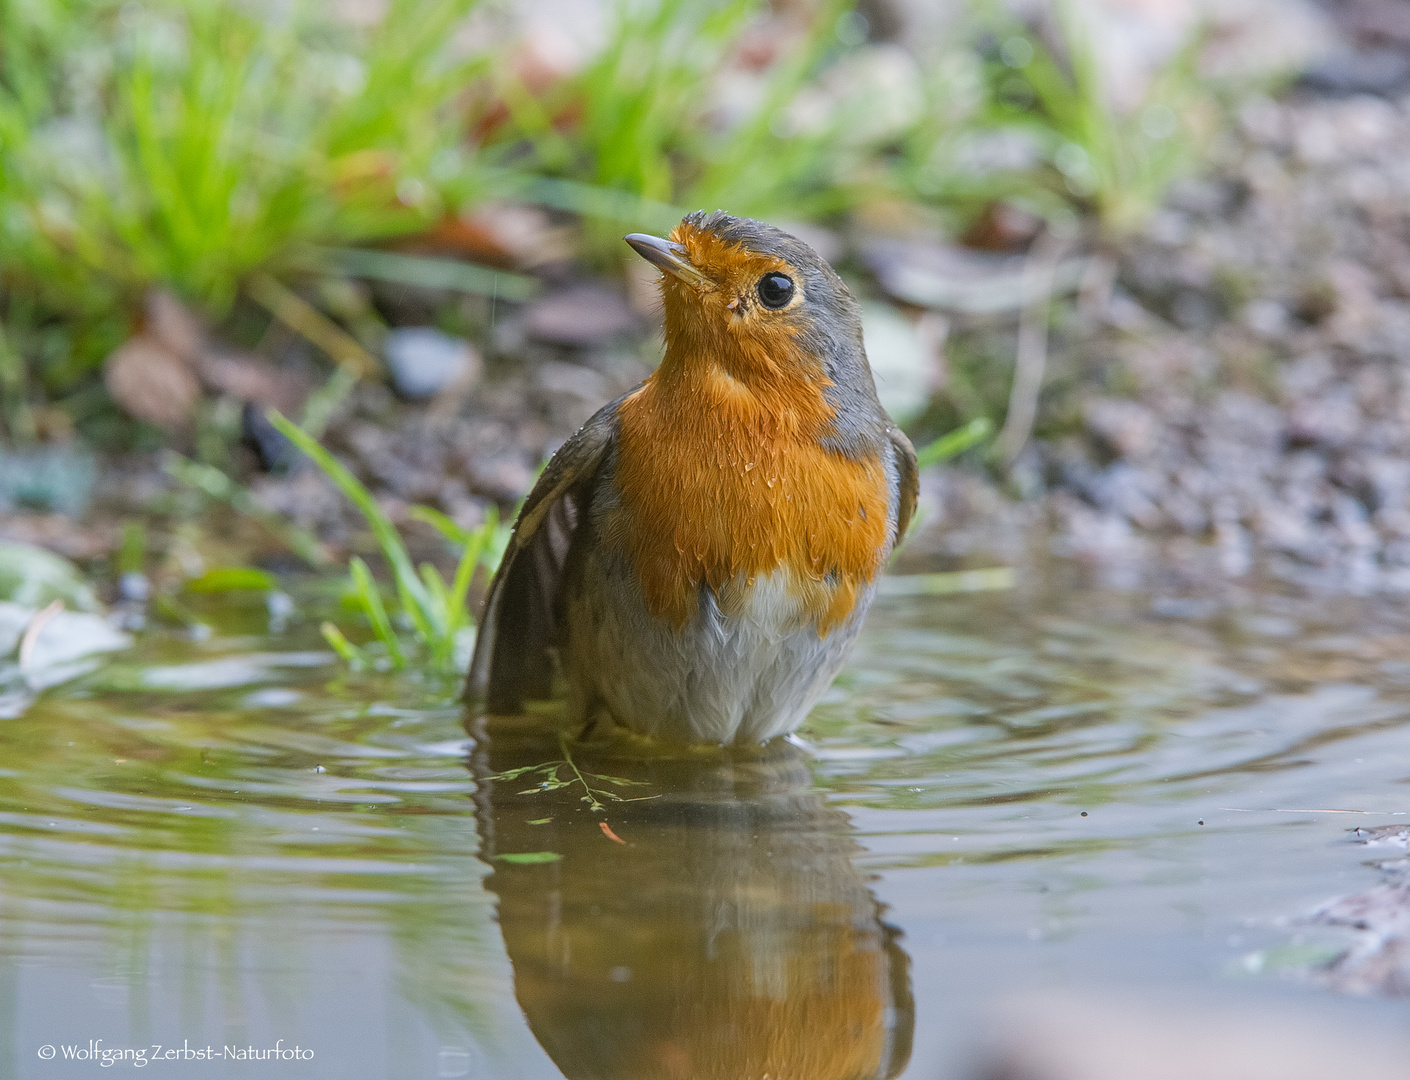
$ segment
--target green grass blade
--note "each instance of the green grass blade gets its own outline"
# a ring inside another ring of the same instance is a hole
[[[350,276],[383,281],[423,288],[454,290],[522,302],[532,297],[537,290],[537,280],[523,275],[494,270],[456,259],[410,255],[366,249],[329,248],[313,250],[313,254],[328,260],[341,272]]]
[[[447,594],[447,587],[438,570],[430,562],[423,562],[419,567],[422,579],[434,604],[444,611]]]
[[[917,452],[917,467],[925,467],[946,461],[982,442],[992,434],[994,425],[988,417],[981,416],[937,439]]]
[[[430,525],[439,531],[450,544],[458,548],[468,543],[474,534],[473,530],[463,528],[442,512],[431,507],[420,505],[414,505],[408,509],[408,516],[414,520]]]
[[[439,649],[444,641],[453,631],[453,618],[448,606],[448,587],[438,571],[430,562],[423,562],[420,566],[422,580],[435,608],[439,612],[441,621],[445,625],[447,632],[431,643],[434,648]]]
[[[373,628],[376,635],[384,644],[394,667],[399,670],[405,667],[405,659],[400,642],[395,633],[376,585],[366,564],[361,558],[354,556],[348,565],[353,579],[357,597]]]
[[[454,652],[455,636],[464,617],[464,612],[455,610],[446,583],[435,567],[428,563],[423,563],[420,569],[427,589],[440,610],[446,630],[440,637],[431,642],[432,666],[439,669],[448,667]]]
[[[473,624],[473,620],[466,609],[466,598],[476,567],[480,562],[485,549],[495,527],[494,523],[488,522],[472,533],[466,543],[454,577],[447,603],[454,629],[458,630],[461,626]]]
[[[318,443],[276,410],[270,410],[267,415],[273,425],[321,468],[359,510],[370,525],[384,555],[392,568],[399,595],[404,595],[403,603],[407,606],[407,613],[418,626],[427,625],[427,637],[433,637],[445,631],[431,611],[431,600],[415,570],[404,545],[395,527],[364,485]]]
[[[417,637],[429,646],[433,646],[445,633],[440,611],[418,575],[410,579],[424,599],[418,600],[411,595],[407,582],[399,577],[395,581],[398,599],[403,613],[410,622]]]
[[[277,580],[268,572],[249,567],[219,567],[208,570],[199,576],[186,581],[183,588],[192,593],[217,593],[239,591],[270,591],[277,588]]]
[[[516,865],[530,865],[548,863],[559,861],[564,857],[560,854],[546,851],[538,852],[506,853],[493,856],[493,859]]]
[[[325,621],[320,625],[320,630],[324,638],[345,663],[356,669],[361,669],[368,666],[366,653],[348,640],[342,632],[330,621]]]
[[[338,409],[352,392],[358,381],[356,374],[346,365],[339,365],[325,384],[312,392],[305,403],[300,425],[307,434],[315,440],[321,437]]]

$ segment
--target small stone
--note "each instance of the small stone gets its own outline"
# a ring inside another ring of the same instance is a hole
[[[538,367],[535,373],[537,381],[543,390],[552,394],[562,394],[580,399],[592,405],[594,410],[607,402],[613,395],[611,386],[604,375],[583,365],[552,361],[544,361]]]
[[[82,517],[88,507],[98,472],[97,464],[92,455],[75,445],[39,445],[26,450],[0,448],[0,512],[17,509],[53,511],[75,519]]]
[[[121,600],[137,604],[146,603],[150,597],[151,591],[151,583],[145,574],[135,571],[128,571],[119,576],[118,583],[118,593]]]
[[[1304,72],[1300,81],[1303,87],[1316,92],[1339,95],[1370,94],[1391,94],[1410,82],[1410,58],[1398,49],[1374,48],[1352,51],[1340,51],[1322,58]]]
[[[972,314],[1015,312],[1039,298],[1047,284],[1041,276],[1025,273],[1027,259],[1022,255],[1002,254],[947,245],[875,237],[862,243],[862,256],[880,284],[892,297],[921,307]],[[1078,289],[1088,260],[1075,257],[1063,260],[1054,269],[1052,277],[1053,295],[1067,295]]]
[[[457,253],[476,261],[527,269],[572,258],[575,245],[573,230],[555,223],[540,206],[496,201],[477,206],[474,210],[456,217],[447,217],[422,238],[430,249]]]
[[[1086,402],[1083,413],[1088,429],[1122,456],[1136,458],[1145,456],[1155,445],[1158,428],[1158,418],[1149,408],[1133,400],[1114,398],[1097,398]]]
[[[123,649],[133,644],[130,637],[110,624],[106,616],[94,613],[59,610],[41,615],[34,609],[10,602],[0,602],[0,651],[7,652],[16,649],[24,636],[32,633],[27,655],[21,662],[25,688],[32,693],[58,685],[82,673],[84,669],[75,662],[99,653]],[[19,714],[28,703],[23,696],[18,700],[6,694],[8,708],[0,707],[0,718],[10,718]],[[36,625],[36,618],[44,620]]]
[[[70,609],[97,611],[99,606],[83,575],[73,563],[47,550],[29,544],[0,540],[0,600],[36,610],[60,599]],[[0,648],[0,655],[4,655],[7,648]]]
[[[467,388],[478,378],[481,367],[480,355],[468,341],[442,332],[432,327],[408,327],[391,330],[387,335],[382,351],[391,373],[393,385],[401,396],[414,400],[428,398],[456,386]]]
[[[1261,299],[1249,303],[1243,313],[1243,321],[1253,332],[1264,338],[1277,339],[1288,331],[1292,322],[1290,314],[1284,306],[1276,301]]]
[[[988,204],[974,223],[966,230],[961,239],[965,246],[989,251],[1014,252],[1023,250],[1037,236],[1043,225],[1042,219],[1027,210],[1001,200]]]

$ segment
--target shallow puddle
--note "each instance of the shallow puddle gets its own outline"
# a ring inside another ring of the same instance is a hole
[[[500,724],[470,740],[444,686],[345,672],[304,623],[271,635],[247,611],[201,643],[152,636],[0,725],[0,1076],[63,1078],[100,1074],[104,1061],[189,1078],[260,1075],[287,1077],[554,1077],[657,1080],[962,1076],[989,1006],[1018,991],[1099,987],[1133,994],[1179,987],[1229,1000],[1296,1001],[1403,1028],[1407,1011],[1390,1000],[1336,998],[1306,975],[1348,940],[1299,920],[1327,898],[1372,888],[1379,878],[1347,829],[1410,822],[1410,623],[1359,604],[1311,606],[1268,598],[1243,608],[1090,591],[1045,598],[1019,593],[887,599],[875,609],[854,661],[794,743],[747,752],[649,750],[626,738],[563,746],[544,717]]]

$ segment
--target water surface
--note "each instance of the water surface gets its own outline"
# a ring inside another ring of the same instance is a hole
[[[1100,592],[1019,592],[884,600],[874,611],[853,663],[799,735],[755,752],[653,749],[624,738],[564,747],[543,715],[467,734],[443,684],[345,672],[320,647],[310,619],[275,634],[250,610],[212,619],[217,632],[201,642],[155,633],[0,727],[0,1076],[64,1078],[102,1074],[104,1051],[168,1076],[666,1078],[962,1076],[984,1011],[1003,996],[1037,987],[1186,988],[1239,1000],[1300,1000],[1403,1026],[1398,1004],[1337,1001],[1304,974],[1345,942],[1298,920],[1322,901],[1378,881],[1346,829],[1407,821],[1410,626],[1390,610],[1264,598],[1236,605]],[[282,1061],[247,1062],[277,1045]]]

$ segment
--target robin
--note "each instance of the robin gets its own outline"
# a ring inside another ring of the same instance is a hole
[[[803,241],[759,221],[700,211],[686,216],[668,240],[634,233],[624,240],[661,271],[666,351],[659,368],[635,389],[601,409],[555,453],[523,506],[501,566],[490,588],[466,685],[466,699],[497,715],[520,712],[524,701],[552,697],[556,674],[566,683],[570,721],[588,724],[602,717],[649,736],[722,744],[760,743],[796,729],[848,657],[888,556],[907,529],[918,493],[915,451],[880,405],[865,353],[858,304],[836,272]]]

